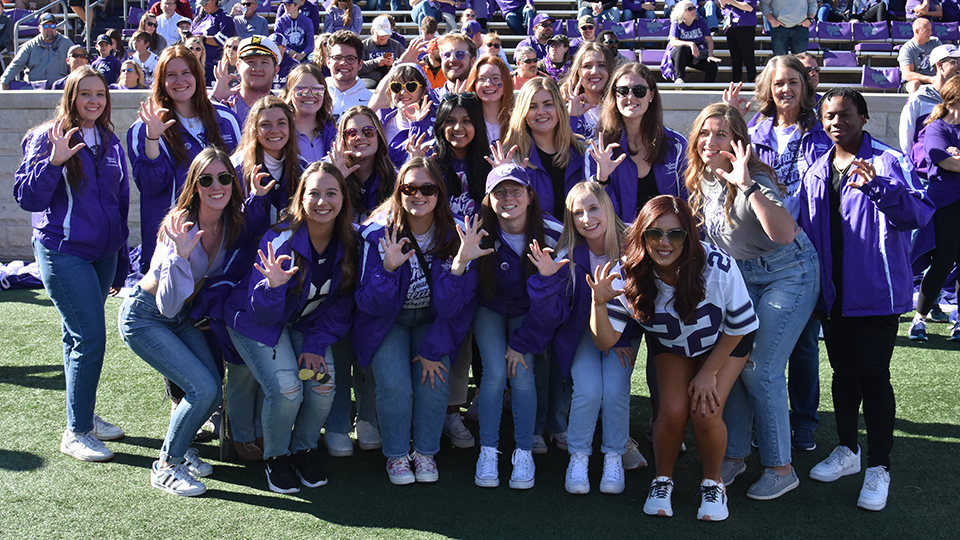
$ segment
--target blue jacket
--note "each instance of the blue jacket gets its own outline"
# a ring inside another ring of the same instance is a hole
[[[532,188],[537,195],[542,211],[552,216],[555,216],[553,187],[551,179],[544,167],[540,157],[537,145],[531,138],[531,148],[529,154],[530,167],[526,168]],[[564,187],[564,196],[578,183],[584,180],[584,171],[583,164],[584,156],[579,153],[575,147],[571,146],[569,150],[568,164],[565,172]],[[562,217],[565,209],[558,209]]]
[[[904,155],[865,133],[856,158],[871,162],[876,170],[876,177],[860,189],[848,187],[846,178],[841,192],[840,211],[843,218],[844,252],[842,314],[848,317],[900,314],[912,310],[913,281],[909,258],[910,231],[924,226],[932,217],[935,207],[923,190],[912,166]],[[829,313],[837,299],[832,280],[834,262],[831,249],[829,194],[830,168],[834,153],[832,148],[811,166],[804,177],[800,193],[800,224],[819,254],[822,284],[817,309]]]
[[[312,274],[319,266],[311,261],[312,254],[308,226],[301,226],[297,231],[269,229],[260,242],[260,249],[266,253],[269,245],[273,246],[277,256],[287,255],[294,259],[298,254],[311,263],[299,265],[301,270],[282,286],[277,288],[270,288],[261,273],[251,266],[246,276],[233,290],[224,307],[226,325],[243,335],[271,347],[275,347],[285,326],[289,326],[304,333],[303,352],[325,356],[328,348],[346,334],[350,328],[354,309],[353,294],[341,295],[342,261],[346,247],[337,243],[335,257],[331,260],[324,260],[320,263],[332,267],[332,278],[324,285],[329,287],[327,294],[315,308],[294,324],[292,320],[306,309],[312,286]],[[291,290],[299,284],[302,276],[303,285],[297,297],[290,296]]]
[[[411,265],[407,262],[391,274],[384,269],[380,243],[386,232],[385,223],[373,222],[363,227],[361,232],[364,242],[361,258],[362,275],[356,293],[357,311],[354,320],[356,329],[363,332],[363,339],[359,339],[360,334],[355,332],[354,346],[358,361],[365,368],[370,364],[375,354],[403,308],[412,275]],[[433,258],[430,264],[431,286],[430,312],[433,319],[420,347],[419,356],[431,361],[438,361],[444,356],[449,356],[452,362],[456,362],[460,344],[474,317],[476,306],[477,271],[472,266],[461,277],[450,273],[452,261]]]
[[[189,159],[182,163],[174,163],[164,138],[160,138],[160,154],[155,160],[148,159],[144,153],[146,133],[146,128],[139,118],[132,125],[127,134],[127,147],[129,151],[133,178],[141,196],[140,206],[142,247],[141,259],[144,270],[148,267],[154,250],[159,225],[169,210],[174,205],[186,178],[187,172],[192,161],[207,144],[199,142],[183,128],[175,125],[169,129],[179,128]],[[222,104],[213,103],[218,115],[218,126],[225,145],[224,151],[230,155],[240,141],[241,125],[232,111]]]
[[[527,316],[531,311],[531,305],[542,300],[537,296],[548,293],[536,287],[531,288],[530,283],[536,275],[523,279],[522,262],[527,259],[525,254],[518,255],[501,237],[494,241],[495,252],[486,257],[495,257],[496,265],[496,289],[492,298],[481,296],[478,304],[506,318],[525,316],[522,324],[509,338],[508,344],[511,349],[522,354],[528,353],[537,354],[542,353],[553,336],[553,324],[548,320],[541,320],[536,316]],[[562,225],[549,215],[543,214],[546,247],[555,247],[562,231]]]
[[[82,169],[87,176],[75,190],[67,181],[67,165],[53,166],[49,161],[52,150],[48,135],[52,122],[33,129],[22,141],[23,158],[15,174],[14,197],[22,209],[32,212],[35,239],[48,249],[92,261],[100,261],[120,252],[114,286],[122,286],[128,267],[128,256],[126,246],[128,231],[129,187],[125,154],[116,135],[112,133],[105,137],[96,156],[90,148],[82,147],[76,155],[80,157]],[[76,144],[79,134],[70,143]]]
[[[673,195],[686,200],[688,196],[684,182],[684,175],[687,163],[687,141],[682,135],[664,126],[665,143],[669,148],[664,162],[652,164],[658,192],[662,195]],[[629,156],[611,173],[606,191],[611,199],[615,213],[626,223],[632,223],[637,214],[638,182],[637,166]],[[589,179],[595,179],[597,168],[596,162],[588,152],[585,157],[584,176]],[[618,148],[614,149],[612,158],[616,159],[627,152],[629,143],[625,128],[622,133]]]

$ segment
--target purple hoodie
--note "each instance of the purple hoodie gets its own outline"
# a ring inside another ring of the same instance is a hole
[[[291,49],[299,53],[311,53],[314,48],[315,35],[316,27],[311,18],[301,11],[296,20],[285,14],[276,19],[275,32],[284,35],[287,41],[287,48]]]

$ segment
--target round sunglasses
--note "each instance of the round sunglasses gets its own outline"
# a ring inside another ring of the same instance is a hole
[[[234,181],[234,175],[229,172],[222,172],[217,175],[216,179],[222,186],[230,186]],[[198,184],[204,188],[208,188],[212,186],[214,181],[213,175],[206,173],[198,176]]]

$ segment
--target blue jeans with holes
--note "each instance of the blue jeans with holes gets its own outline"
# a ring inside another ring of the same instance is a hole
[[[181,462],[185,453],[201,426],[222,403],[222,383],[216,360],[212,355],[202,331],[193,326],[197,322],[189,317],[190,305],[186,304],[174,318],[166,318],[158,310],[155,297],[138,286],[122,304],[118,319],[120,335],[133,352],[182,389],[186,394],[171,416],[168,431],[159,455],[163,461],[174,464]]]
[[[276,347],[271,347],[242,335],[228,327],[228,332],[234,345],[264,392],[262,419],[264,442],[264,459],[316,448],[322,428],[333,401],[335,382],[335,369],[330,347],[324,356],[331,379],[321,385],[314,379],[302,381],[298,378],[299,366],[298,358],[303,346],[303,333],[285,326]]]
[[[101,261],[91,261],[75,256],[48,249],[34,238],[33,246],[42,281],[49,297],[61,316],[64,371],[66,382],[67,427],[74,433],[86,433],[92,430],[97,388],[102,368],[106,342],[106,331],[104,305],[111,284],[115,276],[118,258],[116,253]]]
[[[508,378],[507,364],[505,357],[509,336],[523,323],[524,315],[508,319],[484,307],[479,307],[474,320],[474,331],[482,361],[483,374],[479,391],[480,446],[498,447],[504,389]],[[534,372],[534,356],[528,352],[524,355],[527,368],[518,364],[516,377],[510,376],[511,398],[516,447],[525,450],[532,450],[537,406],[537,396]]]
[[[421,344],[431,324],[429,308],[416,309],[403,309],[377,350],[371,363],[377,382],[376,399],[383,453],[388,458],[400,458],[409,455],[412,430],[413,450],[422,455],[431,456],[439,452],[441,435],[445,418],[449,391],[448,383],[436,378],[432,389],[429,377],[421,384],[423,365],[419,362],[410,362],[418,356]],[[441,361],[448,371],[443,374],[446,381],[450,366],[450,356],[444,356]]]
[[[783,26],[772,27],[770,30],[771,42],[771,46],[774,56],[784,55],[789,53],[795,55],[808,50],[809,42],[809,28],[798,24],[798,25],[788,28]]]
[[[733,386],[723,412],[723,418],[728,430],[726,457],[743,458],[751,453],[751,429],[755,423],[761,464],[768,467],[782,466],[791,463],[791,437],[785,372],[788,359],[800,335],[810,318],[818,298],[820,281],[818,256],[810,240],[801,232],[794,241],[753,259],[737,261],[758,317],[760,326],[756,333],[753,350],[740,376]]]
[[[599,415],[603,427],[601,452],[624,455],[629,436],[630,390],[633,367],[628,364],[622,366],[618,355],[611,350],[606,355],[596,348],[588,327],[584,332],[578,345],[571,367],[571,374],[573,381],[573,392],[568,433],[568,449],[570,453],[592,453],[593,441]]]

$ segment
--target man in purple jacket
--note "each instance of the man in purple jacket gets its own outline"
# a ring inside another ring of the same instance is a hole
[[[890,482],[889,472],[895,416],[895,400],[889,369],[897,334],[900,314],[912,310],[913,283],[909,257],[910,231],[925,225],[933,216],[934,206],[921,187],[915,171],[904,155],[862,131],[868,117],[865,98],[848,87],[836,87],[825,93],[820,105],[822,126],[835,145],[807,170],[800,191],[800,224],[816,248],[820,258],[822,293],[817,307],[823,326],[825,342],[833,373],[832,388],[839,444],[830,455],[811,470],[810,477],[827,483],[860,472],[861,458],[858,437],[859,410],[862,402],[868,444],[867,469],[857,506],[878,512],[886,506]]]
[[[518,44],[518,47],[527,46],[533,47],[537,54],[538,61],[544,59],[547,55],[547,43],[554,33],[553,24],[555,19],[545,13],[541,13],[536,15],[533,21],[533,36],[526,38]]]

